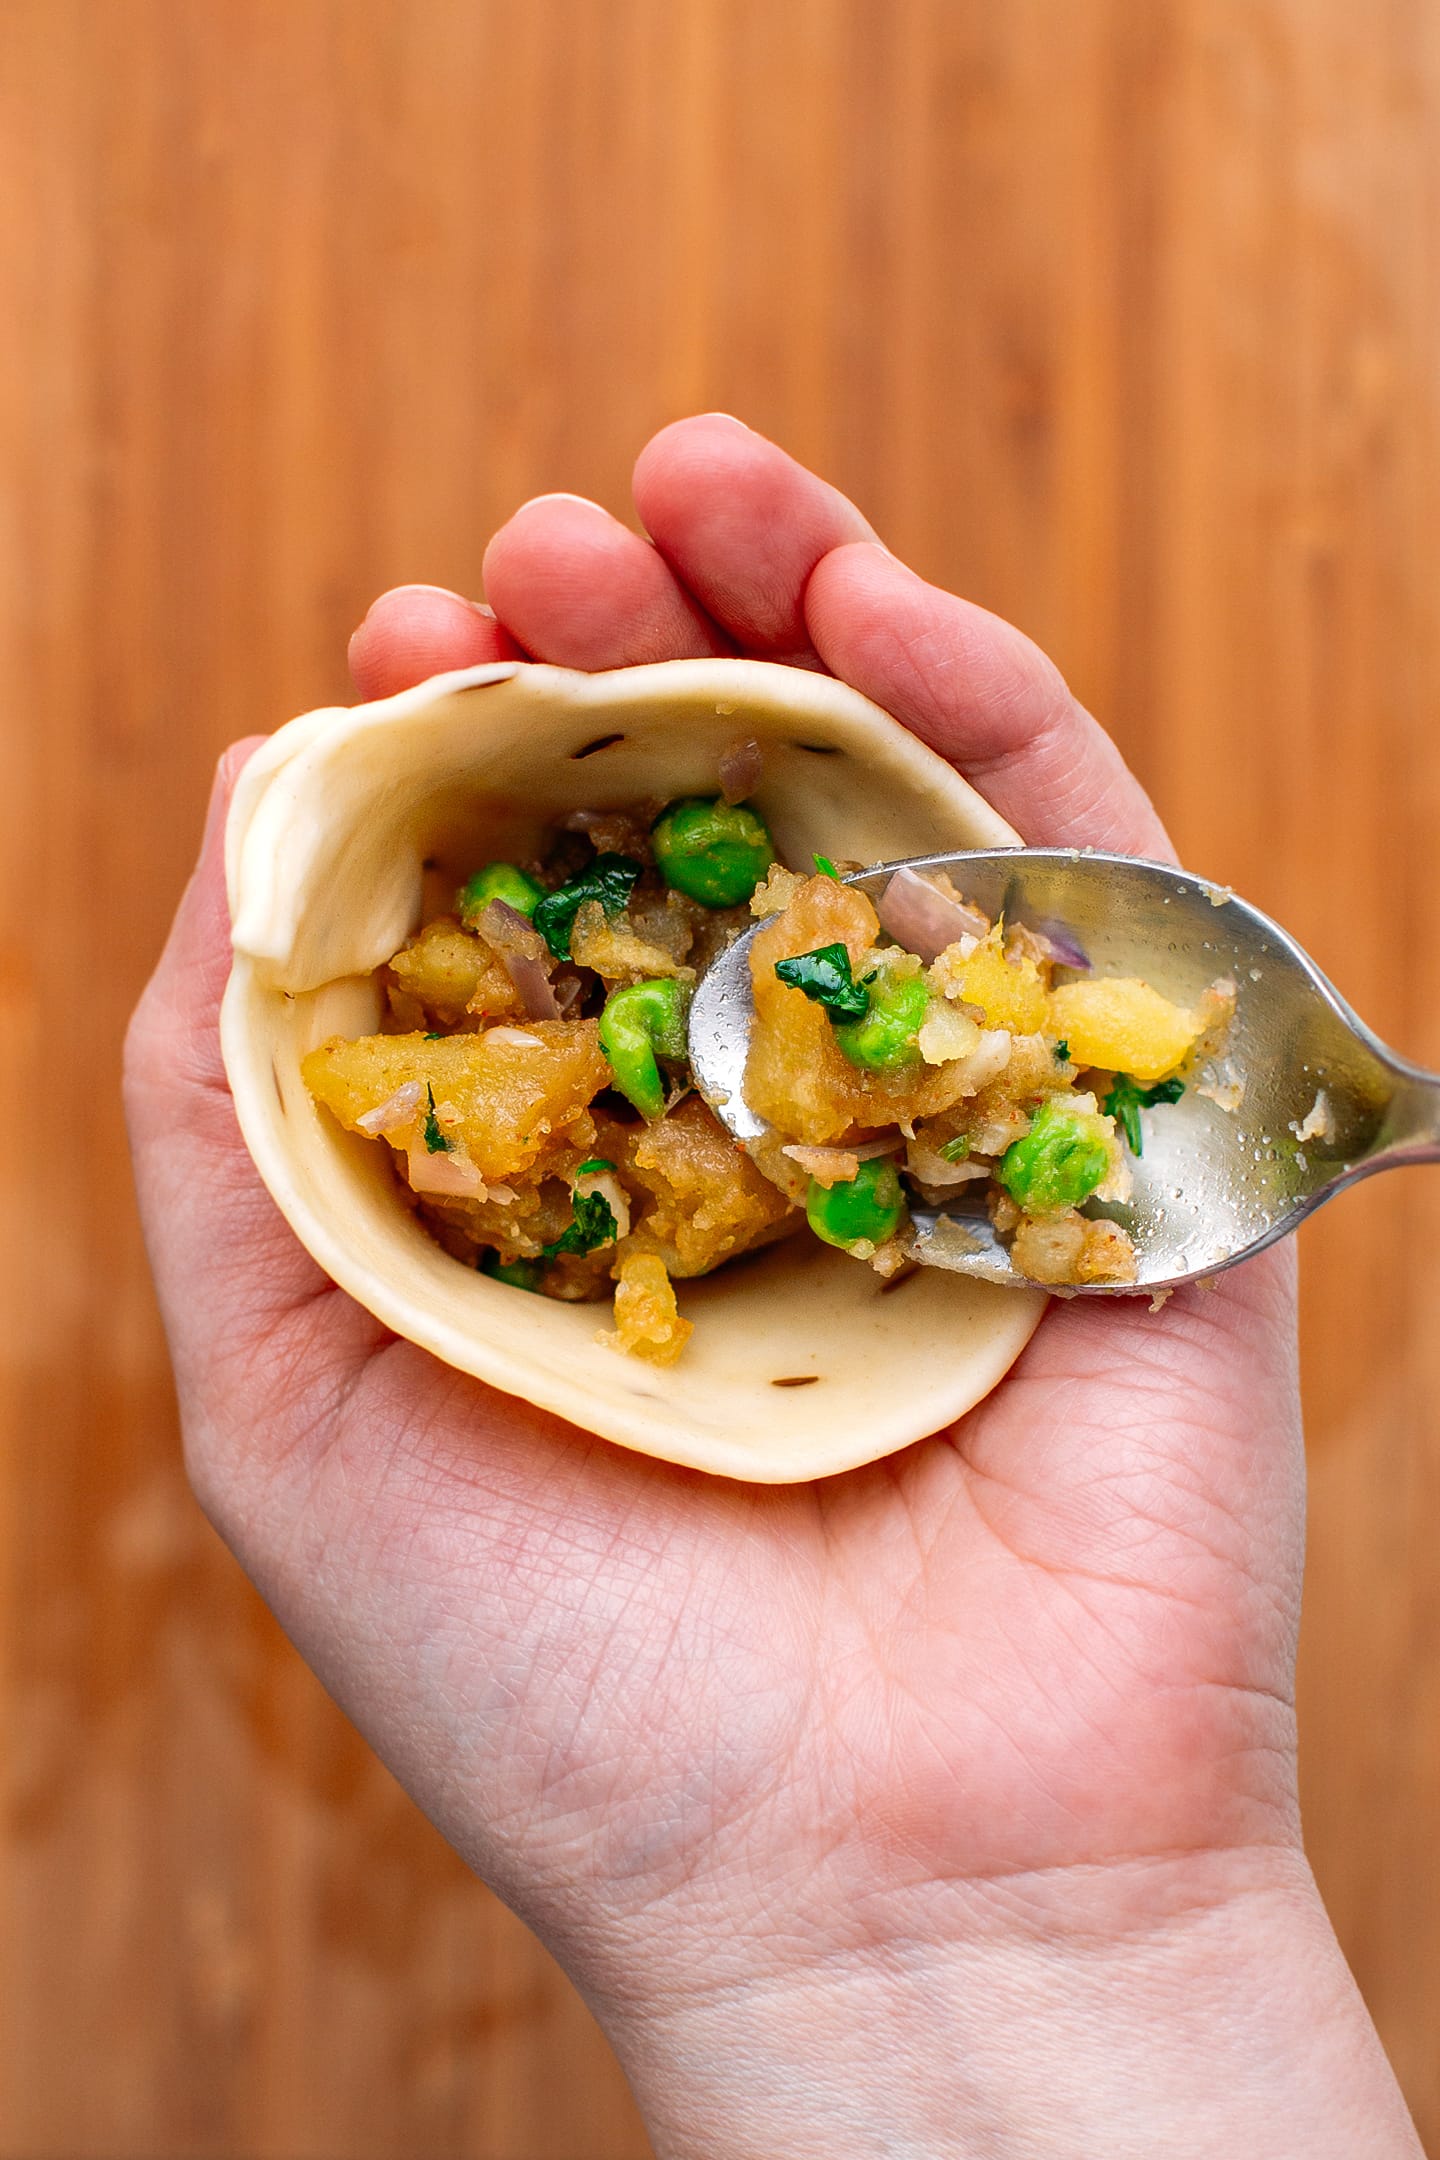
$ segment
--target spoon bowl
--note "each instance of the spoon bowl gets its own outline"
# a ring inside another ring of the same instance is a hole
[[[897,869],[947,872],[960,892],[991,916],[1057,936],[1086,957],[1095,976],[1140,976],[1174,1002],[1191,1007],[1217,978],[1231,978],[1238,1002],[1221,1050],[1177,1102],[1142,1112],[1144,1145],[1128,1202],[1089,1205],[1126,1228],[1136,1248],[1138,1272],[1134,1285],[1089,1285],[1068,1294],[1099,1296],[1168,1290],[1233,1265],[1287,1234],[1328,1198],[1365,1175],[1404,1163],[1440,1159],[1440,1080],[1400,1058],[1376,1038],[1286,931],[1223,887],[1160,862],[1075,849],[1005,849],[926,856],[881,865],[845,879],[877,900]],[[728,950],[701,982],[690,1017],[690,1057],[697,1088],[737,1138],[754,1142],[766,1129],[743,1099],[744,1070],[753,1013],[749,959],[753,930]],[[960,1199],[942,1209],[914,1208],[910,1252],[916,1261],[1019,1286],[1025,1280],[1012,1267],[981,1203]]]

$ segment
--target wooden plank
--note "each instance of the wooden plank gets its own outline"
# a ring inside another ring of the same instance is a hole
[[[738,411],[851,488],[898,551],[1039,635],[1122,739],[1195,862],[1278,912],[1394,1041],[1440,1065],[1440,1021],[1424,962],[1437,812],[1437,224],[1440,22],[1422,0],[1105,1],[655,0],[9,0],[0,17],[0,275],[11,331],[0,344],[0,625],[8,786],[0,791],[4,1259],[0,1577],[8,1754],[0,1874],[0,2153],[6,2160],[471,2152],[487,2160],[631,2160],[647,2148],[619,2075],[575,1996],[514,1920],[472,1885],[300,1667],[186,1497],[110,1086],[124,1021],[188,867],[214,756],[227,740],[344,694],[343,641],[375,590],[405,577],[476,587],[485,535],[527,493],[565,486],[626,509],[630,458],[656,424],[707,405]],[[1309,1838],[1340,1929],[1427,2136],[1440,2141],[1439,1607],[1428,1550],[1440,1511],[1432,1331],[1438,1194],[1419,1176],[1353,1195],[1307,1236],[1306,1351],[1315,1493],[1302,1694]],[[60,968],[35,938],[37,919],[60,930]]]

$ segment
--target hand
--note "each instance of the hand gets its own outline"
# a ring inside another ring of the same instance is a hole
[[[873,1467],[807,1488],[749,1488],[674,1469],[590,1438],[396,1340],[319,1273],[266,1196],[235,1128],[215,1032],[229,949],[218,840],[235,753],[222,766],[201,861],[131,1033],[128,1091],[139,1184],[198,1496],[301,1650],[425,1811],[569,1966],[613,2035],[665,2153],[1052,2152],[1416,2152],[1324,1922],[1298,1844],[1292,1683],[1304,1518],[1290,1251],[1274,1251],[1153,1313],[1140,1301],[1055,1303],[1009,1378],[960,1425]],[[351,645],[361,695],[386,695],[441,669],[519,653],[586,669],[730,650],[833,671],[879,702],[959,767],[1029,839],[1160,853],[1167,843],[1140,788],[1043,656],[1015,630],[906,571],[842,497],[740,424],[714,415],[663,430],[638,460],[635,497],[652,546],[593,505],[558,495],[529,502],[490,543],[484,573],[494,615],[427,587],[378,600]]]

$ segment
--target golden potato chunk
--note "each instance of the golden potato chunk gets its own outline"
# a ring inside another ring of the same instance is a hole
[[[494,1017],[522,1013],[522,1004],[499,955],[452,918],[441,918],[422,929],[390,962],[390,972],[401,995],[415,999],[433,1025],[457,1026],[469,1011]]]
[[[1003,1028],[1019,1035],[1040,1031],[1047,1023],[1047,988],[1036,960],[1023,951],[1008,956],[1003,948],[1002,926],[998,925],[963,959],[952,946],[936,960],[931,974],[947,995],[979,1009],[988,1028]]]
[[[1078,1065],[1131,1074],[1139,1082],[1150,1084],[1177,1069],[1209,1025],[1209,1016],[1179,1007],[1138,978],[1110,978],[1062,984],[1050,993],[1050,1029],[1067,1042],[1071,1060]]]
[[[609,918],[598,901],[587,901],[578,909],[571,935],[571,954],[576,964],[595,970],[608,985],[628,983],[648,978],[669,977],[693,980],[695,971],[682,963],[692,940],[688,927],[678,916],[656,911],[642,929],[628,912]],[[667,943],[643,933],[650,930],[669,934]]]
[[[1011,1244],[1011,1256],[1016,1269],[1033,1282],[1056,1286],[1076,1286],[1086,1283],[1132,1283],[1136,1277],[1136,1257],[1131,1239],[1120,1226],[1106,1219],[1091,1220],[1072,1210],[1038,1219],[1022,1215]]]
[[[671,1273],[683,1277],[702,1275],[738,1254],[770,1240],[800,1218],[698,1096],[690,1094],[661,1119],[645,1127],[615,1128],[614,1155],[627,1188],[640,1196],[641,1207],[626,1248],[658,1252]],[[602,1130],[601,1152],[611,1152]]]
[[[940,1066],[928,1065],[918,1051],[913,1062],[892,1071],[863,1070],[850,1062],[838,1047],[826,1009],[775,975],[775,962],[839,942],[844,945],[857,976],[872,953],[880,929],[874,909],[864,894],[823,875],[806,879],[780,915],[762,925],[750,950],[755,1009],[745,1080],[746,1101],[789,1139],[824,1146],[865,1128],[872,1130],[942,1112],[971,1089],[964,1059]]]
[[[615,1333],[601,1332],[598,1341],[659,1366],[667,1366],[677,1360],[693,1330],[693,1323],[680,1316],[674,1290],[663,1262],[655,1253],[631,1252],[621,1261],[614,1299]]]
[[[416,1034],[331,1040],[302,1060],[302,1076],[312,1096],[352,1130],[407,1082],[417,1080],[432,1091],[439,1125],[488,1183],[515,1178],[555,1151],[610,1076],[594,1020],[541,1022],[431,1040]],[[384,1136],[402,1149],[413,1142],[414,1130],[405,1127]]]

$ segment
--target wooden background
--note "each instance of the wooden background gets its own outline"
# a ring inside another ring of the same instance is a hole
[[[0,1509],[4,1836],[0,1846],[0,2152],[5,2160],[640,2160],[646,2142],[605,2046],[547,1959],[442,1848],[305,1673],[182,1489],[163,1348],[142,1266],[113,1087],[121,1029],[193,854],[212,761],[227,740],[345,694],[343,642],[374,592],[399,579],[475,585],[485,535],[527,493],[564,486],[626,510],[629,461],[651,428],[690,409],[729,408],[829,472],[924,571],[1014,617],[1052,650],[1155,789],[1190,861],[1279,914],[1398,1045],[1437,1066],[1440,622],[1440,9],[1423,0],[523,0],[0,0],[0,726],[3,1458]],[[1306,1354],[1315,1496],[1302,1704],[1309,1836],[1335,1918],[1422,2126],[1440,2149],[1440,1447],[1437,1436],[1440,1181],[1412,1174],[1350,1196],[1307,1233]]]

